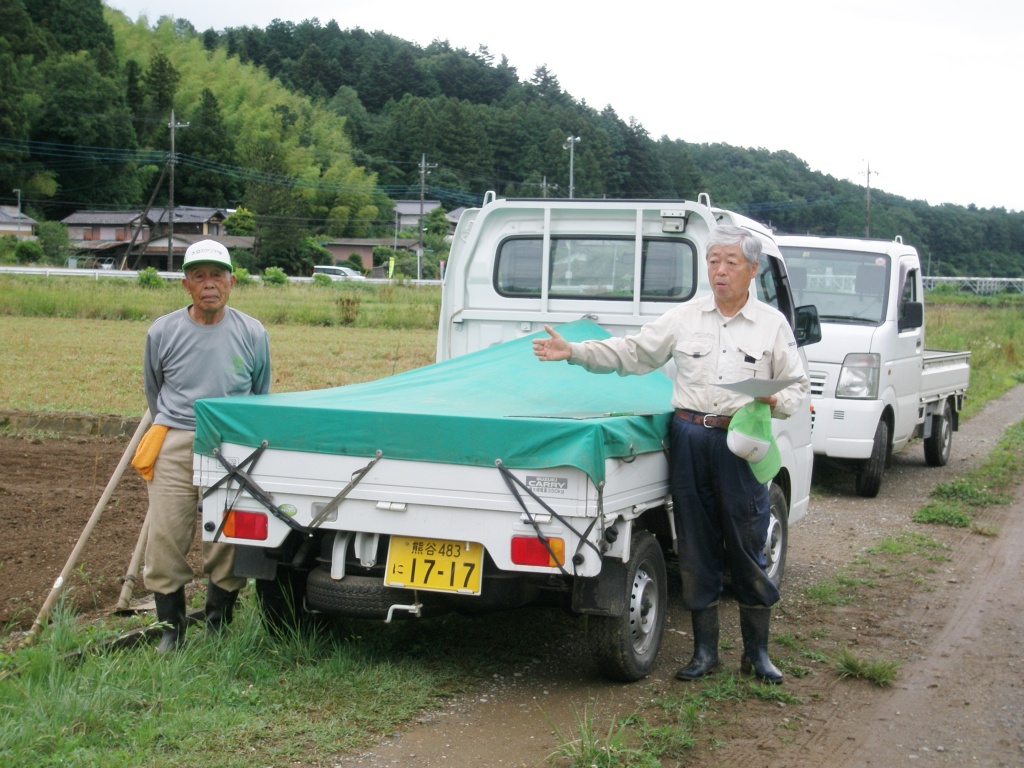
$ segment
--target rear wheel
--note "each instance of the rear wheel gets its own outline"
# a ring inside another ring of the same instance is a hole
[[[924,451],[926,462],[929,466],[941,467],[947,464],[951,450],[953,426],[953,419],[952,408],[949,400],[945,400],[941,408],[932,418],[931,435],[924,440]]]
[[[628,592],[626,609],[620,616],[590,616],[587,621],[590,646],[602,674],[609,679],[626,682],[638,680],[649,674],[655,663],[663,634],[667,604],[667,578],[663,552],[655,537],[645,530],[636,533],[631,544],[631,553],[627,566],[627,582],[623,586]]]
[[[888,423],[881,418],[876,428],[871,456],[864,462],[856,478],[856,491],[860,496],[870,498],[876,497],[880,489],[883,474],[887,458],[889,434]]]
[[[788,546],[788,519],[789,509],[784,490],[772,482],[769,488],[769,504],[770,514],[769,527],[764,548],[767,575],[777,587],[781,586],[784,573]]]

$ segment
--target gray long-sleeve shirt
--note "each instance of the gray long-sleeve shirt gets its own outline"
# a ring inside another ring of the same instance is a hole
[[[269,340],[266,330],[256,319],[226,306],[224,318],[214,325],[201,325],[192,320],[186,307],[156,319],[148,332],[145,346],[144,369],[145,395],[154,423],[181,429],[195,430],[194,402],[202,398],[269,393],[271,378]]]

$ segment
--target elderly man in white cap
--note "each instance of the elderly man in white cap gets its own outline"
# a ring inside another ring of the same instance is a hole
[[[154,425],[142,440],[133,463],[147,481],[149,496],[149,525],[144,574],[145,586],[154,593],[157,617],[165,628],[157,650],[165,652],[178,647],[185,637],[185,586],[195,575],[186,558],[195,536],[201,490],[193,484],[192,448],[195,430],[194,404],[196,399],[268,393],[271,379],[268,333],[258,321],[226,305],[236,282],[229,253],[223,245],[209,239],[191,244],[185,253],[183,286],[193,299],[191,305],[158,318],[148,331],[145,347],[144,368],[145,394]],[[209,577],[206,604],[207,627],[218,631],[231,620],[235,601],[244,580],[233,575],[234,547],[223,544],[203,544],[204,571]]]

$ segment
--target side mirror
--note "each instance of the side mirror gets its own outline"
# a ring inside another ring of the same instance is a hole
[[[923,302],[908,302],[902,306],[902,314],[898,322],[898,331],[910,330],[919,328],[923,326]]]
[[[796,322],[794,330],[797,346],[801,347],[821,341],[822,336],[819,316],[815,305],[799,306],[796,311]]]

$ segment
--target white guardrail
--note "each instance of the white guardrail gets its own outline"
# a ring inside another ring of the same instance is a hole
[[[924,276],[923,281],[925,290],[931,290],[941,285],[954,285],[958,290],[971,292],[981,295],[990,295],[1005,292],[1013,292],[1024,293],[1024,278],[968,277],[942,277]],[[90,269],[19,266],[0,266],[0,274],[28,274],[44,276],[57,276],[90,277],[97,280],[101,277],[122,278],[137,278],[138,272],[134,270]],[[172,272],[160,271],[157,275],[168,280],[180,280],[183,276],[181,272]],[[441,280],[408,280],[403,282],[421,285],[441,285]],[[385,278],[367,278],[366,282],[386,284],[395,281]],[[292,282],[312,282],[312,277],[289,277]],[[258,275],[252,278],[259,280]]]
[[[119,270],[100,268],[95,269],[89,268],[34,267],[29,266],[0,266],[0,274],[17,274],[60,277],[65,276],[91,278],[97,280],[101,278],[136,278],[139,272],[135,270]],[[441,280],[396,280],[385,278],[368,278],[364,281],[351,280],[354,284],[360,282],[383,284],[398,282],[419,285],[441,285]],[[176,272],[158,271],[158,275],[166,280],[179,281],[183,278],[183,273]],[[296,283],[308,283],[313,282],[313,277],[289,277],[290,281]],[[259,275],[252,275],[253,280],[260,280]]]
[[[967,277],[932,277],[924,276],[923,281],[925,290],[931,290],[941,285],[953,285],[959,290],[968,290],[976,294],[986,295],[1007,292],[1017,292],[1024,293],[1024,278]]]

